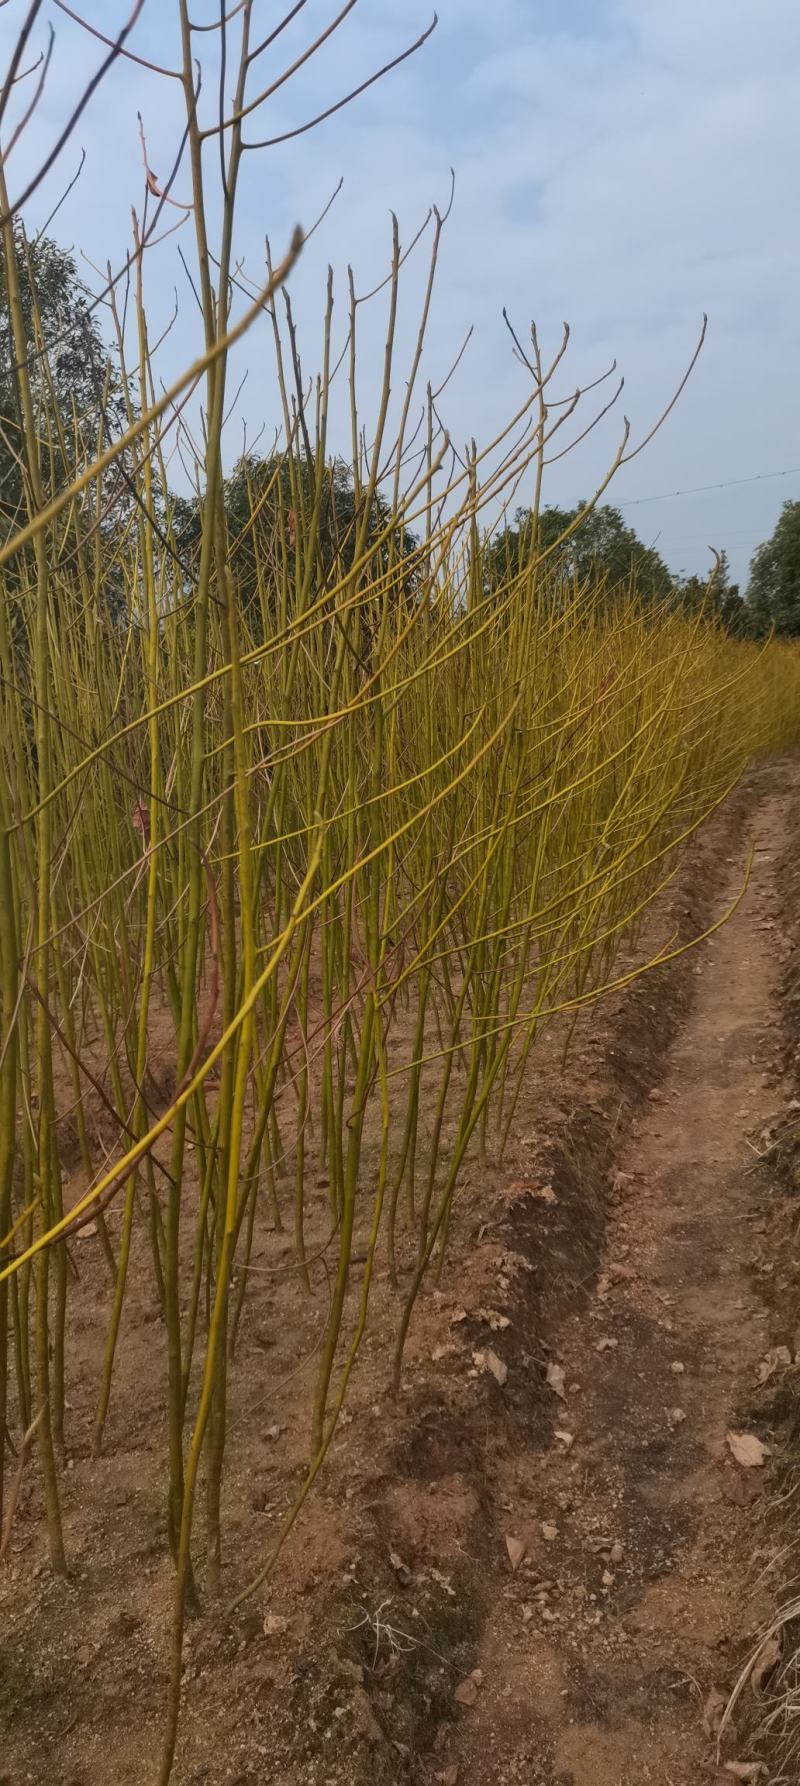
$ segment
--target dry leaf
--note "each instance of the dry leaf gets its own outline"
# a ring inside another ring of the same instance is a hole
[[[706,1735],[710,1740],[716,1739],[720,1730],[726,1704],[725,1697],[713,1686],[706,1699],[703,1709],[703,1728]]]
[[[549,1386],[560,1399],[566,1401],[565,1374],[563,1367],[552,1360],[547,1366],[546,1379]]]
[[[459,1774],[458,1764],[454,1763],[434,1776],[438,1786],[458,1786]]]
[[[485,1364],[501,1388],[505,1385],[508,1375],[508,1367],[490,1347],[485,1354]]]
[[[534,1607],[528,1603],[524,1603],[521,1608],[521,1614],[524,1625],[530,1623],[534,1616]]]
[[[468,1319],[467,1310],[462,1307],[454,1309],[450,1317],[450,1325],[458,1325]]]
[[[356,1726],[373,1746],[382,1748],[385,1742],[384,1732],[374,1713],[369,1696],[363,1685],[356,1685],[353,1693],[352,1706]]]
[[[619,1540],[615,1540],[611,1548],[609,1555],[611,1561],[615,1564],[621,1563],[624,1557],[624,1547]]]
[[[755,1468],[763,1466],[769,1454],[769,1447],[754,1435],[747,1433],[738,1433],[728,1430],[726,1438],[729,1449],[736,1462],[745,1468]]]
[[[749,1783],[756,1782],[768,1772],[763,1762],[727,1762],[724,1768],[723,1772],[742,1782]]]
[[[748,1508],[759,1499],[763,1491],[763,1482],[737,1469],[731,1464],[724,1472],[722,1487],[724,1497],[732,1504],[742,1509]]]
[[[516,1571],[526,1555],[527,1546],[524,1540],[512,1535],[506,1535],[505,1541],[512,1572]]]
[[[406,1585],[411,1579],[411,1571],[409,1567],[402,1557],[395,1551],[390,1551],[389,1556],[389,1562],[395,1574],[402,1585]]]
[[[636,1280],[637,1274],[634,1268],[622,1263],[612,1263],[608,1269],[608,1274],[612,1282],[630,1282]]]
[[[561,1429],[555,1429],[554,1436],[555,1440],[562,1445],[565,1451],[569,1451],[574,1443],[574,1435],[568,1431]]]
[[[454,1692],[454,1698],[459,1705],[469,1708],[475,1705],[483,1678],[481,1670],[475,1670],[459,1683]]]
[[[558,1537],[558,1527],[552,1522],[544,1521],[541,1525],[541,1530],[542,1536],[546,1542],[551,1543],[556,1541]]]
[[[482,1308],[479,1312],[479,1319],[490,1326],[493,1331],[504,1330],[509,1328],[511,1324],[509,1317],[491,1308],[485,1309]]]
[[[790,1366],[792,1362],[792,1357],[788,1347],[779,1345],[768,1352],[757,1368],[756,1375],[756,1380],[759,1386],[763,1386],[780,1366]]]
[[[599,1353],[616,1349],[618,1346],[618,1339],[608,1336],[602,1336],[596,1343],[595,1350]]]
[[[535,1190],[532,1194],[537,1198],[551,1205],[557,1205],[558,1199],[555,1190],[551,1184],[547,1184]]]
[[[674,1407],[668,1411],[668,1423],[672,1429],[686,1421],[687,1417],[685,1410],[679,1407]]]
[[[750,1676],[750,1683],[754,1694],[759,1695],[767,1678],[772,1672],[780,1659],[782,1647],[780,1636],[774,1634],[766,1639],[758,1652],[754,1661]]]
[[[278,1636],[282,1635],[287,1631],[289,1624],[289,1618],[275,1614],[266,1614],[263,1624],[263,1631],[266,1636]]]

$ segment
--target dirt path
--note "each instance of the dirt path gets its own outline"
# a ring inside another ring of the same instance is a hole
[[[740,887],[748,848],[754,849],[751,885],[732,920],[698,952],[696,998],[649,1104],[620,1156],[616,1207],[609,1231],[605,1274],[588,1308],[567,1323],[558,1356],[565,1373],[565,1401],[557,1423],[564,1435],[543,1458],[516,1451],[504,1460],[500,1495],[507,1534],[526,1546],[525,1560],[500,1588],[484,1634],[478,1699],[461,1724],[458,1758],[437,1777],[445,1781],[564,1786],[693,1786],[716,1777],[713,1750],[702,1729],[702,1702],[713,1685],[725,1690],[759,1608],[743,1584],[742,1525],[756,1472],[740,1472],[726,1456],[725,1429],[745,1423],[757,1365],[770,1343],[769,1324],[750,1265],[760,1202],[751,1149],[780,1107],[777,986],[781,962],[774,879],[789,795],[778,773],[770,772],[736,857],[721,864],[720,911]]]

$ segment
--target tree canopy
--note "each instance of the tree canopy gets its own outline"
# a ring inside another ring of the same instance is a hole
[[[315,459],[300,451],[264,456],[250,454],[239,460],[223,486],[229,552],[236,561],[237,589],[254,625],[254,607],[265,615],[273,609],[277,590],[294,575],[298,562],[305,562],[304,540],[314,534],[316,555],[315,584],[336,580],[352,568],[366,501],[355,488],[351,469],[337,457],[324,466],[319,477]],[[408,566],[400,584],[405,594],[412,594],[418,554],[417,542],[409,530],[401,526],[392,527],[390,505],[379,491],[372,497],[364,547],[372,553],[374,575],[376,552],[384,569],[402,559]],[[173,498],[172,513],[175,542],[184,562],[190,562],[200,543],[202,526],[202,496]],[[319,506],[319,524],[312,528],[311,520],[316,502]]]
[[[732,581],[727,553],[722,550],[716,572],[709,579],[694,575],[685,579],[680,587],[680,604],[690,614],[702,612],[710,618],[716,618],[730,635],[736,638],[751,638],[754,633],[753,615],[737,584]]]
[[[779,637],[800,637],[800,501],[790,500],[784,504],[772,536],[758,548],[751,562],[747,599],[755,630],[762,635],[773,628]]]
[[[676,580],[656,550],[644,544],[624,520],[619,510],[609,505],[588,506],[582,502],[571,510],[549,505],[540,512],[538,542],[541,552],[554,547],[550,562],[568,578],[602,577],[612,589],[633,582],[641,595],[648,599],[669,596],[675,590]],[[487,571],[490,585],[498,586],[521,568],[530,549],[533,521],[531,510],[520,508],[515,513],[513,524],[494,537],[487,554]],[[560,546],[555,543],[577,520],[579,525]]]
[[[22,311],[29,356],[29,369],[39,432],[42,477],[46,492],[60,486],[88,446],[96,451],[99,427],[103,427],[104,443],[123,425],[123,401],[118,378],[109,376],[109,357],[87,295],[80,282],[74,257],[45,235],[28,242],[19,223],[14,232]],[[25,511],[24,460],[15,369],[16,364],[4,262],[0,256],[0,538],[6,538],[22,521]]]

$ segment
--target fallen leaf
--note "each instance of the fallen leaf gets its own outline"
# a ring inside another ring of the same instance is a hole
[[[608,1269],[608,1274],[612,1282],[630,1282],[636,1280],[637,1274],[633,1267],[620,1263],[612,1263]]]
[[[670,1368],[673,1375],[683,1375],[685,1372],[685,1365],[681,1362],[676,1360],[671,1363]]]
[[[549,1386],[560,1399],[566,1401],[565,1374],[563,1367],[552,1360],[547,1366],[546,1379]]]
[[[490,1347],[486,1352],[485,1357],[486,1366],[501,1388],[505,1385],[508,1375],[508,1367]]]
[[[706,1735],[710,1740],[716,1739],[720,1730],[726,1704],[725,1697],[713,1686],[706,1699],[703,1709],[703,1728]]]
[[[566,1451],[570,1450],[574,1442],[574,1435],[568,1431],[561,1429],[555,1429],[554,1438]]]
[[[287,1631],[289,1624],[289,1618],[275,1614],[267,1614],[264,1619],[263,1626],[263,1631],[266,1636],[278,1636],[282,1635]]]
[[[763,1762],[727,1762],[724,1768],[723,1772],[742,1782],[750,1783],[756,1782],[768,1772]]]
[[[766,1639],[757,1654],[752,1667],[750,1677],[750,1682],[753,1692],[757,1696],[761,1693],[766,1679],[772,1672],[780,1659],[782,1649],[781,1638],[775,1634]]]
[[[543,1521],[540,1528],[542,1536],[546,1542],[551,1543],[556,1541],[558,1537],[558,1528],[553,1522]]]
[[[356,1726],[373,1746],[382,1747],[385,1742],[384,1732],[374,1713],[369,1697],[362,1684],[354,1688],[352,1705]]]
[[[434,1777],[439,1786],[458,1786],[459,1774],[458,1764],[454,1763],[442,1771],[438,1772]]]
[[[780,1366],[792,1366],[792,1354],[787,1346],[779,1346],[769,1351],[757,1367],[756,1376],[757,1383],[762,1387]]]
[[[595,1350],[600,1353],[616,1349],[619,1343],[617,1339],[609,1336],[602,1336],[596,1343]]]
[[[461,1323],[468,1319],[466,1308],[460,1307],[454,1310],[450,1317],[450,1325],[456,1325]]]
[[[754,1435],[747,1433],[738,1433],[728,1430],[726,1438],[729,1449],[736,1462],[745,1468],[755,1468],[763,1466],[769,1454],[769,1447]]]
[[[685,1410],[679,1407],[674,1407],[668,1411],[668,1423],[672,1429],[686,1421],[687,1417]]]
[[[524,1603],[521,1608],[521,1614],[524,1625],[530,1623],[534,1616],[534,1607],[528,1603]]]
[[[608,1569],[604,1569],[602,1576],[602,1586],[609,1587],[614,1584],[615,1578],[613,1572]]]
[[[409,1567],[402,1557],[395,1551],[390,1551],[389,1556],[389,1562],[395,1574],[402,1585],[406,1585],[411,1579],[411,1571]]]
[[[505,1541],[512,1572],[516,1571],[526,1555],[527,1547],[524,1540],[507,1533]]]
[[[476,1704],[483,1676],[481,1670],[475,1670],[457,1685],[454,1692],[454,1697],[457,1703],[463,1707],[470,1708]]]
[[[492,1308],[479,1310],[479,1319],[488,1325],[493,1331],[504,1330],[509,1328],[511,1324],[509,1317],[493,1309]]]
[[[742,1509],[750,1507],[763,1494],[763,1482],[758,1479],[739,1470],[732,1464],[725,1469],[722,1487],[723,1495],[728,1502]]]
[[[624,1557],[624,1546],[619,1540],[615,1540],[612,1546],[609,1554],[611,1562],[615,1564],[621,1563]]]
[[[538,1199],[543,1201],[551,1205],[557,1205],[558,1199],[555,1190],[551,1184],[547,1184],[535,1190],[531,1193]]]

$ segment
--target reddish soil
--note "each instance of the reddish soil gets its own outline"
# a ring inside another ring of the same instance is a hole
[[[767,1602],[752,1561],[769,1467],[745,1470],[731,1459],[725,1431],[759,1431],[758,1363],[786,1338],[753,1264],[768,1193],[756,1167],[788,1093],[780,1070],[779,979],[789,947],[781,932],[776,876],[794,773],[782,765],[757,772],[697,841],[669,895],[652,913],[638,951],[703,930],[730,906],[754,850],[749,888],[727,924],[695,951],[638,983],[584,1020],[563,1071],[557,1032],[534,1056],[506,1161],[471,1161],[444,1284],[423,1299],[412,1332],[404,1393],[398,1405],[387,1394],[387,1356],[398,1313],[385,1278],[329,1465],[268,1587],[231,1620],[207,1603],[190,1628],[176,1786],[434,1783],[444,1786],[693,1786],[717,1776],[716,1745],[702,1728],[709,1691],[728,1691]],[[108,1295],[95,1238],[75,1243],[82,1290],[73,1316],[65,1520],[72,1574],[62,1583],[47,1575],[36,1476],[26,1480],[0,1590],[0,1784],[147,1786],[154,1780],[166,1675],[172,1576],[165,1550],[161,1334],[145,1249],[136,1261],[104,1457],[92,1460],[90,1439]],[[232,1385],[229,1466],[225,1498],[226,1592],[241,1588],[263,1557],[303,1471],[313,1353],[328,1307],[324,1270],[308,1300],[295,1282],[289,1237],[272,1236],[246,1312]],[[318,1235],[324,1235],[326,1190],[320,1185]]]

